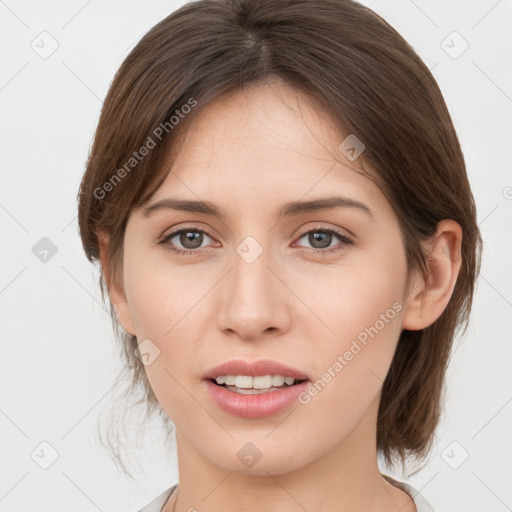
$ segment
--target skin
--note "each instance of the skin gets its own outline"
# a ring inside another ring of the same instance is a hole
[[[423,247],[431,253],[429,290],[417,272],[407,283],[407,264],[398,221],[390,203],[373,182],[350,167],[355,166],[337,148],[342,138],[326,111],[283,83],[274,82],[226,94],[201,110],[187,132],[171,172],[149,203],[168,197],[211,201],[227,214],[223,220],[202,214],[160,209],[147,218],[140,209],[130,215],[124,239],[123,285],[113,282],[108,289],[123,328],[141,341],[149,338],[161,353],[145,370],[155,394],[175,426],[179,469],[179,492],[174,492],[163,510],[240,511],[261,510],[285,512],[321,511],[410,512],[417,510],[409,496],[386,481],[379,472],[375,438],[380,393],[402,329],[421,329],[433,323],[447,306],[460,266],[461,226],[449,219],[439,223],[436,236]],[[397,302],[403,309],[306,405],[295,402],[289,409],[268,418],[244,419],[225,413],[209,398],[201,376],[210,368],[230,359],[272,359],[302,370],[316,382],[351,345],[361,331],[373,324]],[[300,214],[277,221],[276,214],[287,201],[316,199],[335,193],[361,201],[371,208],[373,215],[348,207]],[[157,243],[161,237],[179,228],[206,229],[199,248],[178,235],[165,245]],[[235,250],[248,235],[254,238],[264,251],[249,265]],[[251,469],[241,463],[236,453],[250,441],[263,456]],[[335,234],[323,245],[305,232],[321,228],[339,230],[354,242],[346,245]],[[192,256],[173,254],[168,247],[203,251]],[[105,237],[102,244],[102,267],[109,276]],[[342,248],[335,253],[313,253],[313,249],[325,250],[325,246]]]

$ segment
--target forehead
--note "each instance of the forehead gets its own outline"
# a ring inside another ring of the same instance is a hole
[[[378,187],[355,167],[337,147],[345,137],[327,110],[308,96],[281,82],[261,84],[234,91],[219,97],[199,110],[185,132],[167,178],[153,196],[151,202],[170,196],[197,200],[203,199],[216,203],[229,202],[235,209],[254,207],[258,212],[263,206],[284,203],[302,198],[310,199],[341,194],[374,205],[383,199]]]
[[[180,155],[182,160],[189,156],[188,152],[197,149],[210,152],[213,159],[241,159],[258,155],[265,159],[281,154],[290,158],[294,152],[296,158],[326,159],[333,160],[332,153],[342,139],[342,134],[335,126],[331,115],[315,100],[281,81],[273,81],[268,83],[256,84],[224,94],[201,109],[188,130],[184,151]],[[236,148],[242,150],[236,154],[231,151]]]

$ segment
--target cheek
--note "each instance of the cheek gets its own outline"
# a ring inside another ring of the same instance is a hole
[[[160,251],[151,250],[146,252],[132,248],[125,261],[125,275],[126,293],[132,318],[137,330],[139,340],[148,337],[158,343],[167,336],[171,336],[181,322],[190,322],[189,314],[196,315],[196,307],[205,291],[207,280],[202,279],[187,266],[180,268],[176,266],[170,266],[164,250]]]
[[[352,303],[345,303],[336,308],[337,315],[332,315],[330,322],[336,332],[336,336],[322,337],[322,350],[317,350],[312,360],[315,370],[312,384],[299,398],[301,414],[307,419],[307,429],[317,432],[323,432],[322,436],[332,440],[345,438],[362,419],[377,413],[376,407],[369,411],[376,402],[392,360],[400,332],[399,313],[400,306],[399,302],[391,303],[388,296],[374,297],[374,302],[367,301],[365,309],[354,309]]]
[[[152,341],[152,351],[158,355],[151,364],[145,367],[146,373],[153,389],[160,402],[169,406],[169,410],[178,410],[189,405],[191,396],[183,389],[190,384],[190,374],[195,372],[194,363],[198,357],[197,341],[204,339],[204,324],[211,316],[207,312],[208,301],[203,299],[209,288],[206,283],[216,282],[209,275],[200,275],[189,266],[170,268],[167,262],[160,257],[145,261],[140,253],[133,251],[126,261],[126,292],[139,343],[148,338]]]
[[[321,280],[325,285],[319,294],[318,282],[315,294],[309,287],[308,300],[312,310],[319,312],[322,323],[310,315],[311,321],[306,323],[309,340],[318,340],[312,348],[316,353],[312,361],[317,382],[312,391],[305,396],[303,403],[311,403],[313,408],[318,408],[314,414],[322,415],[322,410],[327,403],[327,409],[339,412],[339,421],[343,423],[343,414],[356,418],[363,414],[380,390],[390,366],[401,331],[402,294],[405,283],[406,262],[402,255],[389,253],[389,258],[364,259],[349,268],[340,268],[335,278]],[[318,350],[318,343],[323,348]]]
[[[350,267],[330,269],[329,274],[316,275],[313,283],[310,278],[294,281],[301,282],[301,293],[310,309],[307,316],[297,314],[296,321],[300,324],[308,317],[309,339],[314,340],[320,336],[333,351],[348,350],[352,341],[358,339],[363,343],[368,339],[382,340],[374,348],[379,351],[390,344],[392,349],[395,339],[400,330],[400,312],[402,307],[405,267],[401,268],[400,261],[395,261],[394,266],[383,261],[379,262],[361,261]],[[316,317],[310,311],[317,313]]]

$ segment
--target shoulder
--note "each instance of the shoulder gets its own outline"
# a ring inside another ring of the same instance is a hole
[[[165,491],[148,504],[142,508],[136,512],[160,512],[170,496],[175,489],[179,485],[175,483],[175,485]]]
[[[382,475],[388,482],[404,491],[405,492],[410,495],[415,505],[418,512],[435,512],[433,508],[423,496],[414,488],[409,484],[397,480],[387,475],[383,474]]]

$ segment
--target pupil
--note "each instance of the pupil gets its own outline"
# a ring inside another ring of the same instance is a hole
[[[311,244],[312,242],[312,246],[316,248],[320,248],[329,247],[331,242],[330,237],[333,236],[329,233],[318,232],[314,232],[309,235],[310,241]],[[322,242],[320,246],[315,246],[315,242],[319,241]],[[325,243],[325,240],[327,240],[327,243]]]
[[[193,249],[201,246],[202,240],[202,234],[197,232],[189,231],[182,233],[180,237],[180,241],[184,247],[189,249]],[[192,244],[188,245],[189,242],[192,242]]]

